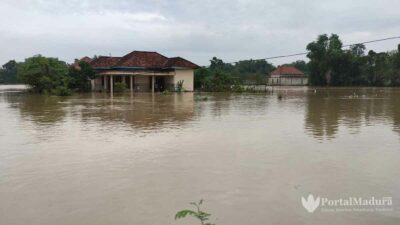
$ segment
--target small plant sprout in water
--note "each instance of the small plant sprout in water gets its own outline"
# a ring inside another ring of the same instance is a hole
[[[200,221],[201,225],[214,225],[216,224],[207,223],[211,214],[201,211],[200,206],[202,205],[203,201],[203,200],[198,201],[200,202],[191,202],[190,204],[195,206],[196,208],[196,210],[195,211],[187,209],[177,212],[175,216],[175,220],[187,217],[188,216],[195,218]]]

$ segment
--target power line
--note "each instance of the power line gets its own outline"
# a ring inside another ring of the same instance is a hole
[[[393,36],[395,37],[391,37],[379,39],[373,40],[357,43],[349,44],[341,46],[344,47],[349,47],[354,45],[363,44],[367,44],[372,43],[379,42],[396,39],[400,39],[400,36]],[[280,58],[284,58],[296,56],[305,55],[309,53],[307,52],[301,52],[303,53],[298,53],[286,55],[275,56],[267,57],[268,58],[254,59],[255,60],[267,60]],[[229,62],[225,64],[232,64],[240,62],[241,61],[236,61],[234,62]]]
[[[344,47],[348,47],[354,45],[361,44],[365,44],[377,42],[385,41],[389,40],[398,39],[400,38],[400,36],[393,36],[395,37],[390,37],[386,38],[373,40],[359,43],[344,45],[342,46]]]

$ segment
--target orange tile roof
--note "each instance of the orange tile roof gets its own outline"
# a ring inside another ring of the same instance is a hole
[[[122,57],[119,61],[115,66],[116,67],[141,67],[152,68],[163,67],[164,65],[168,60],[168,58],[156,52],[155,52],[134,51]]]
[[[113,66],[122,58],[120,57],[102,56],[100,56],[96,59],[95,59],[90,63],[92,67],[97,68],[108,68]]]
[[[278,68],[271,72],[271,75],[304,75],[304,73],[298,69],[292,66],[288,66],[284,65],[285,66],[279,66]]]
[[[86,56],[82,58],[78,61],[81,62],[82,61],[87,63],[91,63],[92,59],[90,57]]]
[[[164,56],[156,52],[140,51],[134,51],[122,57],[117,57],[101,56],[91,62],[91,65],[95,68],[128,68],[132,67],[149,68],[160,69],[178,67],[196,69],[201,67],[187,60],[180,57],[176,57],[170,58]]]
[[[174,58],[169,58],[165,65],[163,66],[168,67],[177,67],[190,68],[195,69],[200,68],[199,66],[183,58],[179,57],[172,57]]]

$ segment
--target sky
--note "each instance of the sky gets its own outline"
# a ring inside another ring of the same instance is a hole
[[[156,51],[168,57],[180,56],[203,66],[208,65],[211,58],[215,56],[228,62],[304,52],[307,44],[316,39],[319,34],[337,33],[345,44],[355,43],[394,36],[400,36],[400,0],[338,0],[334,1],[318,0],[190,0],[109,0],[0,0],[0,61],[1,65],[12,59],[22,62],[25,58],[38,54],[50,57],[56,57],[67,62],[84,56],[103,55],[122,56],[134,50]],[[400,39],[367,45],[367,48],[377,51],[387,51],[396,49]],[[306,58],[302,56],[271,60],[276,65],[290,62]]]

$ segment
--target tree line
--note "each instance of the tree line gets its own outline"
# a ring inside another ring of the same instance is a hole
[[[21,83],[29,85],[32,89],[33,92],[58,95],[69,95],[74,91],[83,92],[91,90],[90,78],[91,79],[95,78],[95,72],[89,64],[83,61],[80,61],[76,64],[70,65],[56,58],[46,57],[39,55],[28,58],[23,62],[17,63],[14,59],[7,62],[0,71],[0,83],[10,84]]]
[[[325,34],[319,36],[317,40],[307,45],[308,52],[307,56],[310,60],[307,65],[309,73],[309,78],[311,85],[326,86],[400,86],[400,43],[397,49],[389,52],[382,52],[378,53],[371,50],[367,53],[363,44],[350,45],[349,49],[343,49],[343,44],[338,35],[333,34],[329,36]]]
[[[367,53],[364,44],[357,44],[345,49],[338,35],[334,34],[330,35],[319,35],[317,39],[306,46],[308,62],[301,60],[287,64],[300,69],[309,76],[309,84],[315,86],[400,86],[400,43],[397,49],[389,52],[375,52],[371,50]],[[95,78],[95,72],[88,63],[79,62],[79,66],[72,66],[56,58],[52,58],[36,55],[19,63],[12,59],[0,68],[0,83],[10,84],[21,83],[30,85],[34,91],[41,93],[60,94],[64,95],[74,91],[90,91],[90,84],[89,80]],[[212,91],[230,91],[241,90],[242,85],[255,84],[265,84],[267,75],[277,67],[265,60],[244,60],[234,63],[226,63],[214,56],[210,61],[210,66],[201,68],[195,71],[194,85],[197,90]]]
[[[389,52],[375,52],[371,50],[367,53],[364,44],[358,44],[350,46],[349,49],[344,49],[343,44],[338,35],[334,34],[330,35],[323,34],[318,36],[317,40],[310,43],[306,46],[308,62],[300,60],[287,64],[295,67],[302,71],[309,76],[309,83],[313,86],[400,86],[400,43],[397,49]],[[222,91],[231,90],[237,84],[266,84],[266,75],[276,68],[275,66],[265,60],[244,60],[233,64],[225,63],[220,59],[214,57],[210,62],[210,66],[205,68],[200,69],[195,72],[195,88],[210,91]]]

